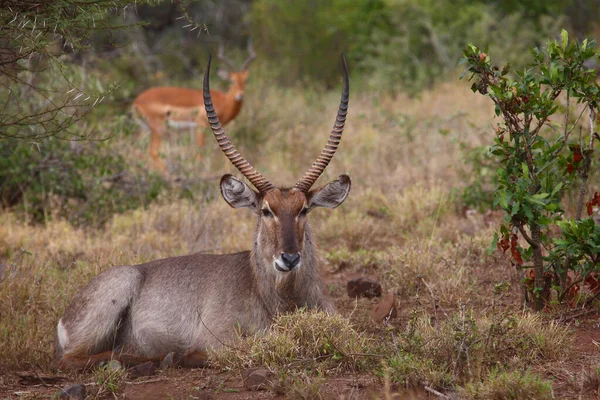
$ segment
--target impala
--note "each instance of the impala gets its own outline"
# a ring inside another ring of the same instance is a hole
[[[233,254],[218,255],[200,254],[169,258],[138,265],[113,267],[99,274],[75,296],[57,326],[55,348],[60,367],[82,368],[109,359],[117,359],[126,364],[148,361],[159,361],[167,355],[176,356],[183,366],[201,366],[206,360],[206,350],[224,344],[236,330],[249,334],[266,329],[276,315],[302,307],[316,308],[332,312],[333,308],[323,293],[313,235],[307,221],[307,214],[317,207],[335,208],[345,200],[351,188],[350,178],[345,174],[321,188],[310,190],[331,160],[339,145],[346,119],[349,96],[349,85],[347,67],[342,54],[343,72],[343,88],[336,120],[327,144],[305,175],[291,188],[277,188],[266,179],[236,150],[223,129],[213,104],[209,88],[210,56],[204,80],[204,103],[211,129],[221,149],[230,161],[255,188],[230,175],[224,175],[220,182],[222,197],[233,208],[250,208],[258,218],[252,250]]]
[[[151,131],[149,153],[155,165],[160,171],[164,171],[165,167],[163,162],[159,157],[159,148],[167,127],[195,129],[196,142],[201,149],[204,145],[204,133],[202,127],[208,127],[206,116],[202,109],[204,105],[203,94],[201,90],[178,87],[153,87],[139,94],[132,104],[132,111],[138,123]],[[230,81],[230,86],[228,92],[210,91],[214,101],[214,106],[222,124],[225,125],[236,117],[240,111],[242,106],[249,66],[256,56],[249,40],[248,45],[249,57],[245,60],[240,70],[236,70],[232,62],[224,56],[222,45],[219,45],[218,58],[228,67],[229,71],[220,76]]]

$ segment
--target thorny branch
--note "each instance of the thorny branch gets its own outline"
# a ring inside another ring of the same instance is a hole
[[[0,92],[0,102],[3,106],[0,122],[0,138],[32,138],[39,139],[56,135],[72,136],[77,134],[68,131],[70,127],[85,116],[89,109],[82,111],[82,107],[93,107],[100,103],[106,94],[90,95],[73,83],[73,77],[68,75],[72,72],[60,57],[68,45],[73,52],[85,48],[87,38],[96,31],[114,31],[139,26],[139,22],[123,24],[109,17],[127,8],[130,3],[120,0],[97,0],[93,1],[55,0],[38,1],[4,0],[0,12],[0,83],[6,90]],[[43,86],[47,83],[54,85],[53,90]]]

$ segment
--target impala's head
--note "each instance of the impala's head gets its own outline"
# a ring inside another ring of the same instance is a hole
[[[246,83],[249,74],[248,70],[249,64],[257,57],[253,50],[251,40],[249,40],[248,47],[249,57],[244,62],[240,70],[237,70],[232,62],[224,56],[224,53],[222,43],[219,44],[218,58],[228,67],[228,71],[222,70],[219,71],[219,75],[222,79],[230,81],[231,85],[229,91],[234,97],[236,101],[242,101],[244,96]]]
[[[317,207],[334,208],[340,205],[348,196],[351,186],[350,178],[346,175],[342,175],[337,179],[318,189],[311,189],[332,158],[340,142],[347,113],[349,94],[349,87],[347,67],[342,54],[344,70],[344,83],[341,101],[334,126],[327,144],[319,156],[301,180],[293,188],[277,188],[267,180],[236,150],[225,133],[214,110],[209,88],[210,56],[204,80],[204,102],[210,126],[220,147],[232,163],[250,182],[257,190],[231,175],[223,175],[220,185],[222,195],[226,202],[234,208],[248,208],[258,215],[258,224],[255,241],[255,255],[261,258],[264,263],[272,265],[275,271],[285,273],[301,267],[306,256],[312,256],[312,246],[310,233],[307,221],[307,214]]]

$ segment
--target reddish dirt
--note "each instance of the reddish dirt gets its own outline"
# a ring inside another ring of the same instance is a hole
[[[224,372],[211,369],[198,369],[192,370],[178,369],[180,370],[161,371],[155,376],[125,382],[125,390],[118,397],[125,399],[145,400],[150,399],[233,399],[282,399],[286,397],[267,390],[252,391],[245,388],[240,374],[236,372]],[[382,384],[378,381],[374,381],[371,376],[351,375],[331,378],[321,387],[320,395],[325,399],[371,399],[381,393]],[[0,398],[46,398],[50,397],[63,387],[76,383],[85,384],[91,399],[98,392],[91,375],[74,375],[68,377],[67,381],[59,385],[44,385],[27,386],[19,385],[16,378],[7,377],[8,381],[4,380],[5,386],[0,388]],[[114,398],[108,394],[99,398]],[[404,397],[408,399],[417,397]]]
[[[536,372],[545,377],[555,381],[554,389],[556,398],[561,399],[596,399],[600,398],[600,389],[598,381],[590,381],[591,373],[596,371],[600,366],[600,321],[599,316],[595,315],[579,322],[579,327],[574,328],[573,335],[574,337],[571,351],[564,361],[542,366],[536,368]]]

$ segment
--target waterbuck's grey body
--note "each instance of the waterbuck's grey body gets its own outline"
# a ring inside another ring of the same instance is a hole
[[[210,124],[219,145],[231,161],[258,191],[230,175],[223,176],[220,185],[223,198],[234,208],[247,207],[257,214],[258,220],[252,251],[221,255],[197,254],[154,261],[140,265],[113,267],[95,277],[75,297],[58,323],[55,349],[59,366],[81,368],[113,358],[130,364],[148,360],[159,361],[169,353],[175,353],[182,365],[203,365],[207,349],[220,346],[235,336],[235,332],[250,333],[267,328],[275,316],[301,307],[316,308],[333,311],[332,306],[323,294],[314,242],[305,216],[316,207],[335,208],[344,201],[350,190],[350,178],[345,175],[319,189],[309,190],[333,156],[340,142],[348,106],[348,76],[344,60],[344,87],[336,121],[327,146],[306,174],[292,189],[276,188],[251,166],[235,149],[225,134],[214,111],[210,95],[208,80],[210,69],[210,59],[204,81],[205,106]]]

